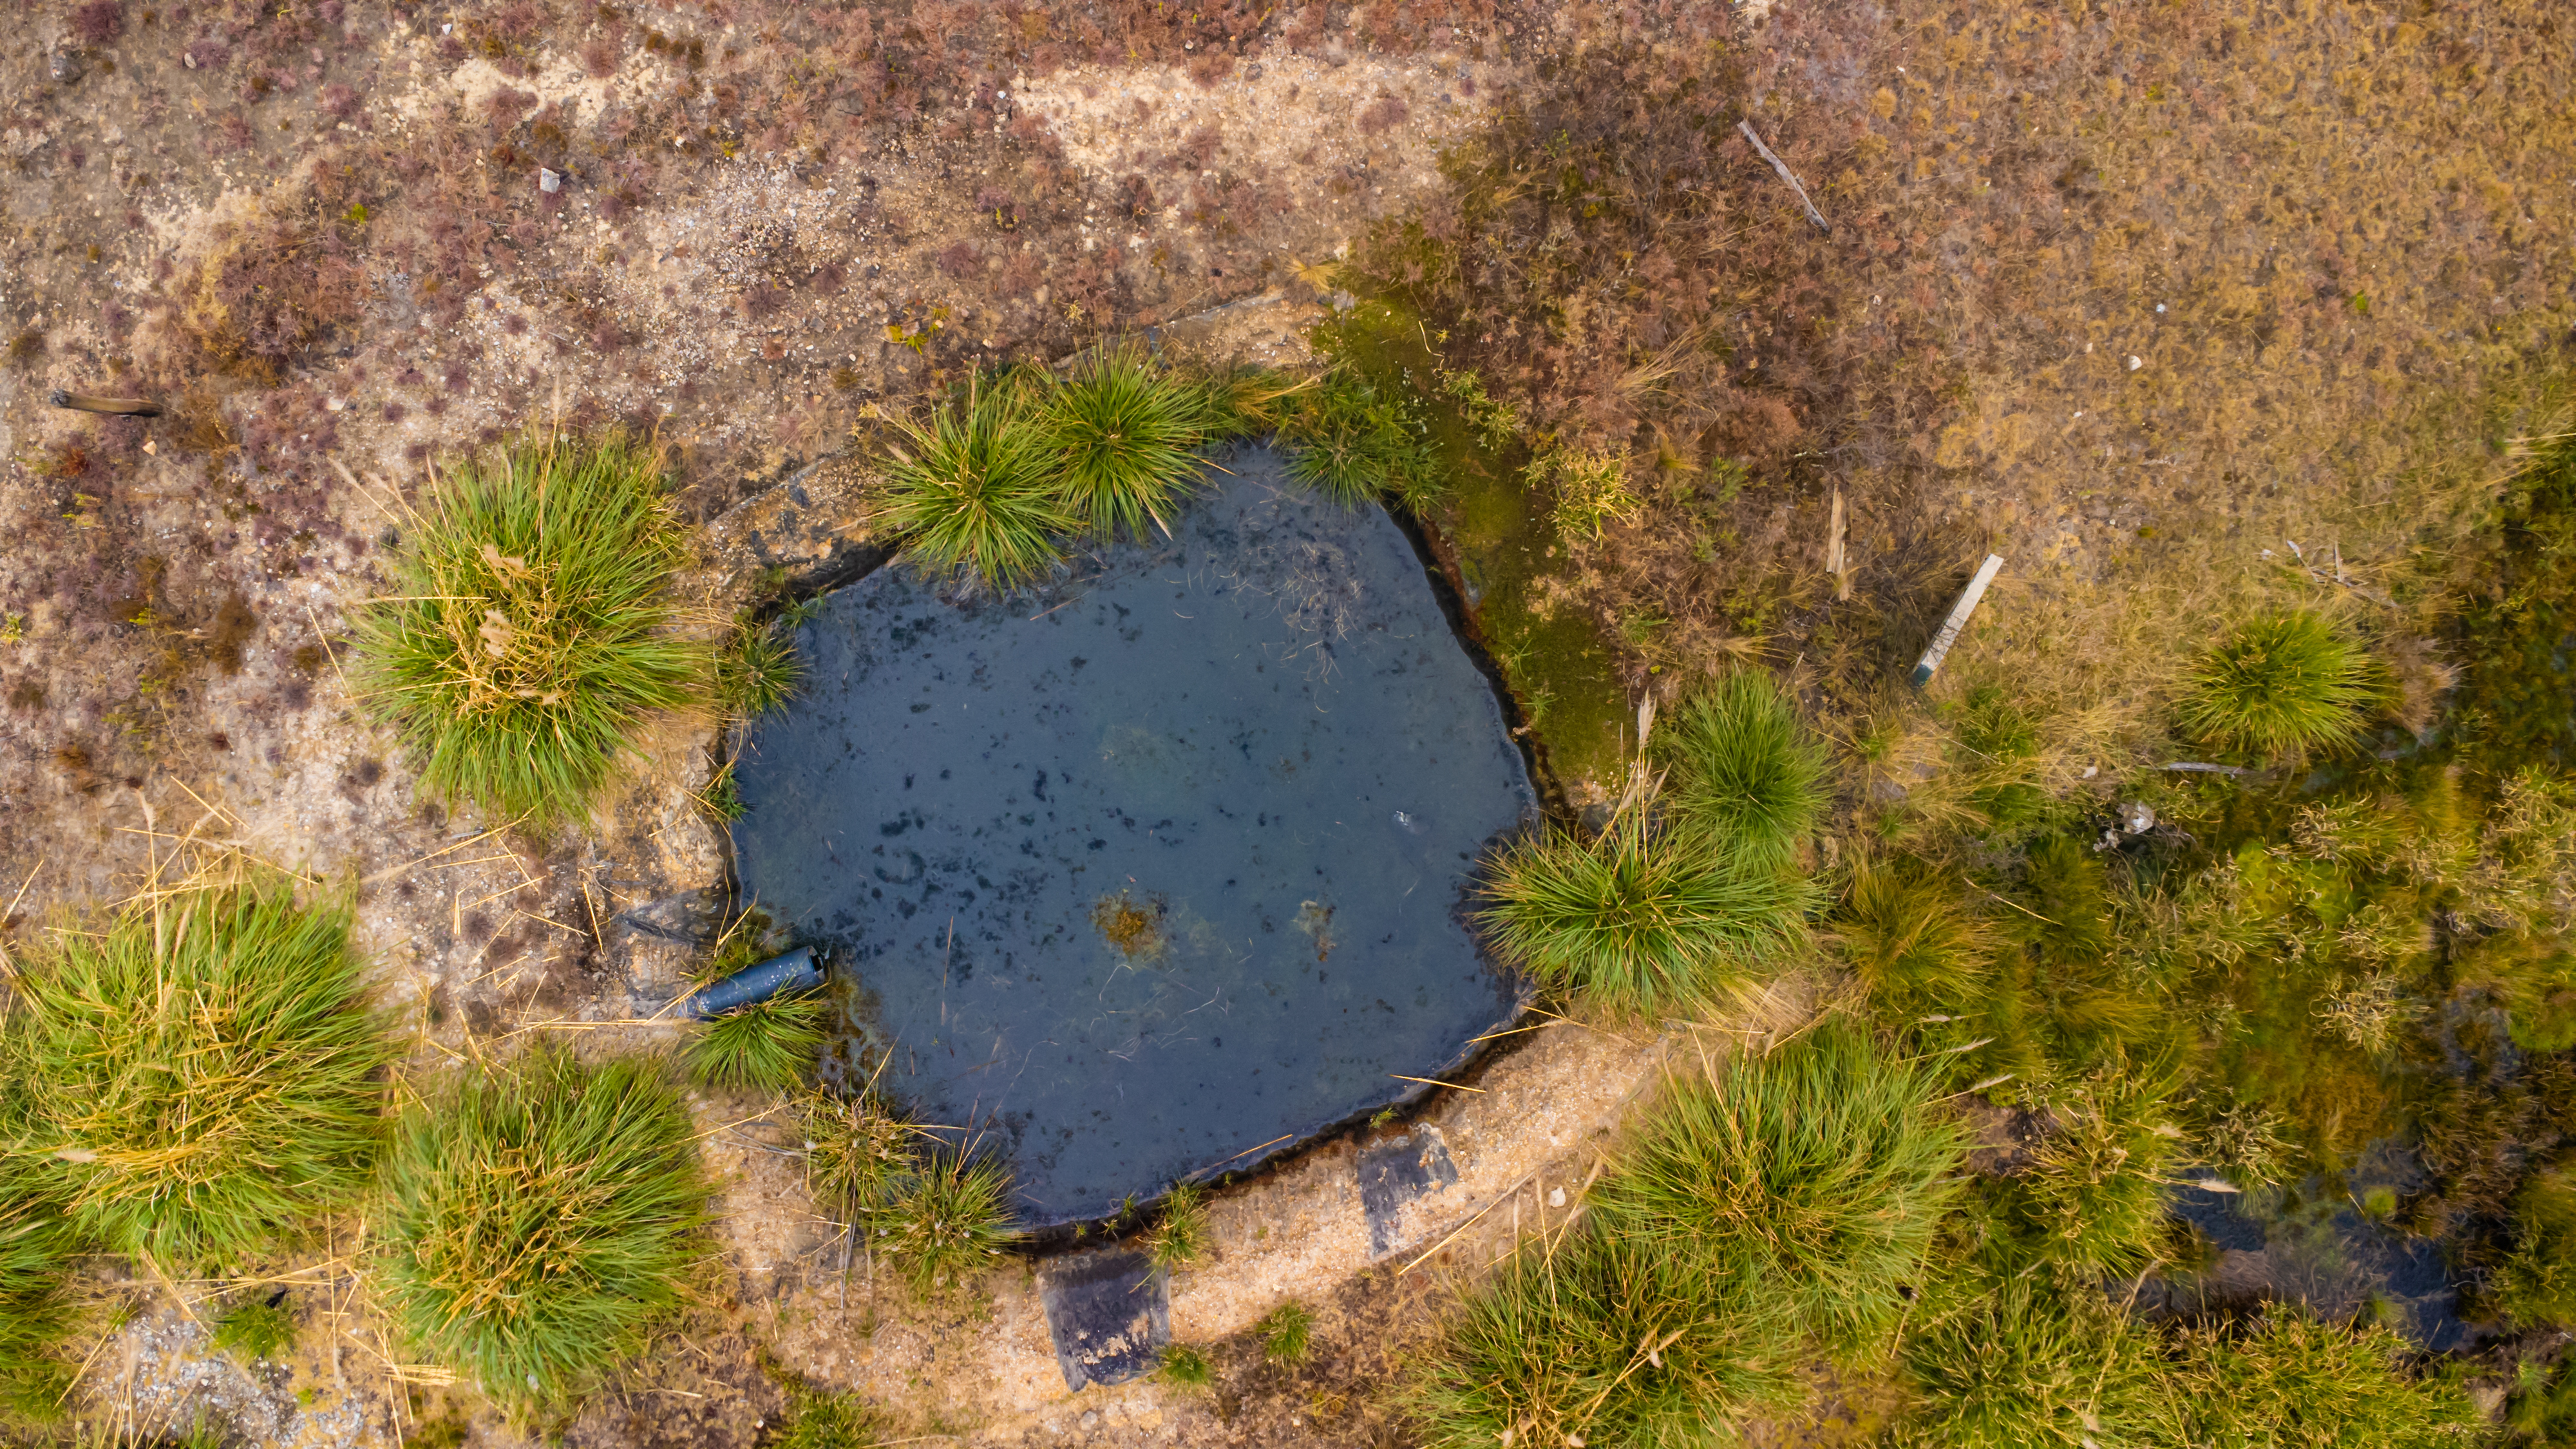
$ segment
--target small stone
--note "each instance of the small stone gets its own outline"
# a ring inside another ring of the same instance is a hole
[[[2142,360],[2136,355],[2131,355],[2127,360],[2127,369],[2133,372],[2142,368],[2143,364]]]
[[[554,194],[560,191],[563,179],[561,174],[549,168],[540,168],[539,185],[541,192],[548,194]]]
[[[83,76],[83,68],[76,53],[69,51],[55,51],[48,58],[48,73],[51,80],[58,84],[72,84]]]
[[[2153,828],[2157,822],[2156,812],[2149,806],[2141,802],[2132,802],[2120,806],[2121,827],[2127,833],[2133,835],[2142,834]]]
[[[1566,1197],[1563,1187],[1557,1187],[1550,1191],[1548,1201],[1550,1208],[1562,1208],[1565,1204]]]
[[[1095,1411],[1086,1411],[1079,1419],[1079,1426],[1086,1430],[1095,1428],[1099,1422],[1099,1414]]]

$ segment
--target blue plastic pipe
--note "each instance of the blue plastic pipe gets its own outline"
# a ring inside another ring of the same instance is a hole
[[[823,974],[811,947],[802,947],[754,965],[705,988],[683,1004],[687,1014],[694,1019],[708,1018],[760,1002],[783,993],[810,990],[823,985]]]

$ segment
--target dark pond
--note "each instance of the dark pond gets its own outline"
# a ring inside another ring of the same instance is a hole
[[[820,947],[853,991],[851,1059],[926,1123],[950,1125],[1008,1161],[1031,1225],[1097,1220],[1188,1177],[1247,1167],[1327,1127],[1418,1093],[1518,1011],[1522,986],[1482,961],[1465,923],[1469,871],[1489,844],[1535,815],[1534,789],[1492,687],[1459,643],[1410,540],[1381,509],[1347,511],[1294,488],[1269,453],[1250,452],[1155,545],[1109,548],[1049,590],[959,604],[894,565],[830,595],[798,635],[805,692],[748,738],[737,771],[746,812],[733,831],[740,885],[794,940]]]

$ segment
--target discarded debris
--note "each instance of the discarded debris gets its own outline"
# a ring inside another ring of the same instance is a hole
[[[49,401],[54,407],[98,414],[150,417],[161,416],[162,410],[159,405],[143,399],[127,398],[109,398],[74,394],[64,390],[54,390],[49,395]]]
[[[1985,559],[1913,670],[1910,683],[1919,688],[1928,684],[1978,606],[1984,593],[2003,564],[2002,556],[1989,554]]]

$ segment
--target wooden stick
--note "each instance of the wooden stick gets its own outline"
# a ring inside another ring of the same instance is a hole
[[[1739,129],[1777,173],[1796,193],[1809,218],[1822,230],[1830,234],[1832,227],[1814,205],[1799,179],[1779,156],[1766,145],[1747,120],[1739,120]]]
[[[158,404],[139,398],[110,398],[75,394],[58,389],[49,393],[49,401],[54,407],[97,414],[145,417],[157,417],[163,414]]]

